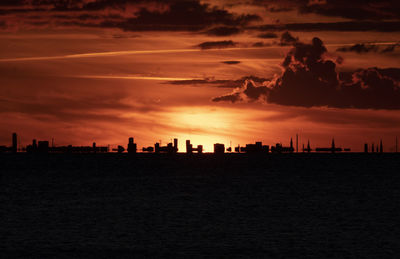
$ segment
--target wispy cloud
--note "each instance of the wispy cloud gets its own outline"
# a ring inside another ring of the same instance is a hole
[[[197,52],[203,51],[203,49],[194,49],[187,48],[189,49],[179,49],[157,50],[135,50],[119,51],[101,52],[85,53],[64,55],[52,56],[23,57],[10,58],[6,58],[0,59],[0,62],[11,62],[34,61],[55,60],[68,59],[91,58],[96,57],[117,56],[130,55],[153,54],[174,53]],[[252,47],[232,47],[230,48],[217,49],[207,48],[207,51],[229,51],[233,50],[254,49],[259,49]]]
[[[198,80],[200,79],[198,78],[187,78],[167,77],[147,76],[140,76],[128,75],[124,76],[120,75],[85,75],[83,76],[74,76],[77,78],[96,79],[113,79],[132,80],[146,80],[165,81],[170,81],[174,82],[179,81]]]

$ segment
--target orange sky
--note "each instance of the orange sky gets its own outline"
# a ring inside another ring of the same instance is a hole
[[[322,59],[335,61],[337,73],[359,71],[374,67],[381,69],[400,68],[399,29],[378,29],[399,21],[400,17],[390,13],[385,5],[381,3],[387,17],[372,13],[369,18],[354,16],[327,1],[318,1],[317,7],[308,2],[301,6],[294,1],[234,1],[229,6],[226,1],[168,1],[161,5],[156,1],[107,1],[110,5],[93,8],[89,4],[97,1],[77,1],[79,5],[60,8],[51,5],[36,6],[30,1],[17,1],[13,4],[0,4],[0,145],[10,145],[12,131],[19,133],[22,145],[30,143],[33,138],[41,140],[55,138],[56,144],[90,145],[94,140],[100,145],[126,145],[128,137],[133,136],[140,147],[149,146],[160,140],[165,143],[176,137],[180,139],[180,149],[184,151],[184,140],[191,139],[194,145],[203,144],[206,151],[212,151],[212,144],[216,142],[234,145],[260,141],[270,144],[281,142],[286,145],[298,133],[300,137],[300,145],[310,139],[312,146],[329,144],[333,136],[337,144],[361,152],[364,142],[377,142],[382,138],[387,152],[393,149],[395,136],[400,136],[400,113],[396,105],[386,108],[383,96],[377,103],[366,100],[367,106],[336,107],[335,102],[310,107],[306,105],[286,105],[284,100],[275,102],[263,95],[255,99],[249,98],[238,80],[250,76],[259,78],[255,85],[265,87],[281,76],[285,69],[282,65],[286,55],[295,45],[281,41],[285,29],[261,29],[263,25],[283,27],[287,24],[297,24],[298,29],[288,30],[298,44],[309,44],[314,37],[320,38],[327,50]],[[400,91],[399,70],[393,70],[390,75],[378,74],[381,80],[389,78],[395,95]],[[191,21],[184,15],[175,19],[183,9],[182,2],[196,6],[199,17]],[[213,98],[238,92],[244,98],[236,102],[214,102]],[[221,37],[209,31],[220,27],[236,28],[234,33],[228,31]],[[351,31],[336,23],[347,22],[359,26]],[[149,22],[140,8],[155,12]],[[206,42],[214,44],[210,49],[202,49],[199,45]],[[213,13],[212,8],[226,11],[230,16]],[[338,26],[334,30],[316,23],[324,23]],[[357,43],[364,44],[362,50],[350,49]],[[368,87],[376,82],[364,81],[359,86]],[[316,24],[319,29],[306,27],[304,23]],[[241,15],[252,15],[258,19],[240,18]],[[117,2],[122,3],[124,8],[115,8]],[[267,32],[275,36],[260,38]],[[166,15],[177,8],[173,16]],[[383,51],[392,45],[394,50]],[[372,30],[367,26],[379,26]],[[206,9],[199,12],[200,5]],[[81,15],[92,16],[84,19]],[[355,9],[359,1],[354,2]]]

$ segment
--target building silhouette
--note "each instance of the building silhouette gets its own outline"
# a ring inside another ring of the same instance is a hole
[[[305,150],[304,145],[303,143],[303,152],[305,152],[310,153],[312,150],[310,146],[310,142],[308,139],[307,147]]]
[[[14,154],[15,153],[18,151],[18,144],[17,137],[17,133],[12,133],[12,145],[11,150]]]
[[[253,153],[251,154],[258,153],[269,153],[269,146],[267,145],[262,145],[262,142],[257,142],[254,144],[246,144],[246,146],[244,147],[239,147],[241,146],[235,147],[235,152],[244,153]]]
[[[291,137],[290,142],[290,146],[288,147],[283,146],[281,143],[276,143],[276,145],[271,147],[271,152],[274,153],[293,153],[295,151],[293,145],[293,141]]]
[[[203,152],[203,147],[202,145],[198,145],[197,148],[193,148],[193,146],[190,142],[190,140],[186,140],[186,153],[189,154],[193,154],[191,153],[196,152],[200,154]]]
[[[134,143],[134,139],[135,138],[131,137],[130,136],[127,148],[128,153],[133,154],[135,154],[137,151],[137,145],[138,144]]]
[[[41,153],[48,153],[49,151],[49,141],[38,141],[38,152]]]
[[[119,145],[118,144],[117,148],[113,148],[112,151],[114,151],[118,153],[122,153],[126,150],[125,149],[123,146]]]
[[[225,145],[223,144],[218,143],[214,144],[214,153],[217,154],[223,154],[225,151]]]
[[[98,146],[97,147],[96,142],[93,142],[92,146],[74,146],[70,145],[66,146],[51,146],[49,145],[49,141],[38,141],[37,143],[36,139],[33,139],[32,144],[26,146],[26,152],[29,153],[84,153],[105,153],[109,152],[109,147],[105,146]],[[116,152],[119,149],[115,149]]]
[[[327,148],[329,147],[318,147],[316,148],[316,152],[330,152],[332,153],[344,151],[343,150],[342,148],[338,148],[335,146],[335,142],[333,138],[332,140],[331,147]]]
[[[142,150],[143,152],[147,152],[150,153],[154,152],[154,147],[150,146],[148,147],[143,147]]]
[[[160,146],[160,143],[155,143],[155,145],[154,149],[155,153],[164,153],[173,154],[178,152],[178,139],[175,138],[174,141],[174,143],[168,143],[167,146]]]

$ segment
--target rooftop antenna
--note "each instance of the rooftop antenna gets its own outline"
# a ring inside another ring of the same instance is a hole
[[[395,151],[397,154],[398,151],[398,139],[396,135]]]
[[[298,153],[298,134],[296,134],[296,153]]]

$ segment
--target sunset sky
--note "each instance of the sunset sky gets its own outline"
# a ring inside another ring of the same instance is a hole
[[[150,146],[159,141],[165,144],[173,138],[179,138],[181,151],[185,151],[183,142],[189,138],[194,145],[203,144],[206,152],[211,151],[213,142],[234,146],[261,141],[270,145],[281,142],[285,145],[298,133],[300,145],[310,140],[312,146],[329,146],[333,136],[337,146],[348,147],[361,152],[364,142],[377,143],[383,138],[385,151],[393,151],[396,135],[400,137],[400,2],[396,0],[336,0],[209,0],[205,1],[187,0],[154,1],[122,0],[1,0],[0,5],[0,145],[10,145],[12,132],[18,132],[22,145],[30,144],[32,139],[47,140],[54,138],[57,145],[90,145],[95,141],[99,145],[126,145],[129,137],[133,136],[139,147]]]

